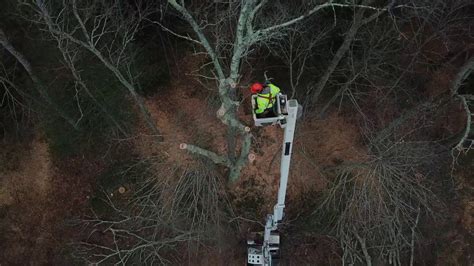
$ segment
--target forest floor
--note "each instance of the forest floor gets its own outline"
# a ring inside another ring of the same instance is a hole
[[[28,146],[13,151],[23,154],[15,164],[19,167],[11,170],[0,171],[0,265],[32,265],[63,264],[64,255],[69,252],[67,244],[78,232],[74,229],[66,225],[65,221],[84,213],[92,190],[93,178],[100,167],[94,163],[79,159],[73,159],[57,164],[53,164],[46,140],[37,135]]]
[[[47,142],[38,132],[31,144],[13,151],[20,155],[13,169],[0,169],[0,265],[25,265],[64,264],[63,258],[69,251],[66,245],[82,233],[77,229],[66,225],[65,221],[78,217],[86,213],[96,184],[96,178],[106,167],[99,161],[90,161],[84,158],[75,157],[62,162],[54,159],[49,151]],[[220,154],[226,153],[225,127],[215,116],[218,106],[213,102],[215,92],[208,91],[190,75],[200,61],[185,56],[178,64],[182,68],[161,93],[146,99],[146,104],[163,135],[165,141],[159,144],[147,135],[144,126],[139,126],[133,143],[141,157],[164,155],[167,164],[183,166],[192,165],[194,161],[192,156],[179,148],[179,144],[186,143],[202,146]],[[294,211],[291,205],[298,206],[297,200],[301,194],[322,191],[329,182],[322,172],[323,168],[339,165],[344,162],[361,162],[367,158],[368,153],[362,142],[358,126],[350,117],[333,110],[323,119],[313,119],[297,127],[288,192],[288,212]],[[279,127],[252,128],[253,140],[252,152],[257,158],[245,167],[239,180],[229,188],[237,201],[247,198],[264,199],[254,218],[263,222],[264,214],[271,212],[278,191],[280,153],[283,133]],[[448,262],[456,262],[455,254],[464,256],[474,232],[474,203],[472,178],[472,172],[461,172],[463,187],[458,189],[464,193],[452,218],[466,231],[451,228],[445,239],[454,241],[461,252],[456,253],[449,246],[439,256],[438,265]],[[216,254],[211,250],[204,251],[200,259],[202,264],[229,264],[229,256],[240,265],[244,259],[244,243],[236,241],[239,246],[233,254]],[[251,126],[251,116],[242,110],[241,119]],[[467,231],[470,237],[462,237]]]

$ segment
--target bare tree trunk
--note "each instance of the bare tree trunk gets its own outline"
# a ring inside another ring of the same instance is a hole
[[[316,90],[312,96],[313,103],[317,103],[321,94],[325,87],[330,77],[336,69],[342,59],[349,49],[358,32],[359,28],[364,25],[370,22],[379,16],[384,10],[380,10],[368,18],[364,19],[363,18],[366,9],[361,8],[356,11],[353,22],[350,28],[347,32],[343,42],[336,52],[324,74],[319,80],[316,86]],[[370,4],[373,0],[368,0],[365,4]]]
[[[206,36],[204,32],[204,27],[198,23],[184,5],[184,1],[168,0],[168,3],[181,14],[184,19],[191,26],[197,37],[197,40],[175,33],[173,35],[199,44],[203,47],[213,63],[219,85],[218,90],[221,102],[221,106],[218,112],[218,117],[223,123],[229,127],[229,136],[234,140],[229,140],[228,150],[237,148],[234,135],[239,133],[241,144],[240,154],[232,164],[226,166],[230,168],[229,180],[234,181],[238,179],[241,170],[248,160],[248,156],[250,151],[251,139],[250,129],[242,124],[237,117],[237,108],[239,104],[233,96],[240,77],[240,67],[242,60],[246,55],[250,47],[260,41],[272,38],[277,35],[282,35],[283,29],[300,22],[318,11],[328,7],[356,7],[362,9],[366,9],[377,10],[378,14],[385,10],[365,5],[338,4],[331,1],[322,4],[316,5],[302,15],[291,18],[284,22],[275,24],[265,28],[254,30],[254,20],[258,12],[268,1],[264,0],[260,1],[248,0],[240,2],[240,10],[236,28],[235,35],[229,69],[225,72],[218,55]],[[195,146],[183,144],[189,151],[208,157],[209,152],[202,149],[188,149]],[[357,20],[357,28],[367,21],[360,21],[364,12],[359,10],[357,13],[359,17]],[[227,160],[218,159],[218,161],[232,162],[234,151],[228,151],[228,156]],[[170,32],[170,30],[157,22],[164,30]],[[351,34],[355,36],[357,29]],[[329,76],[334,70],[333,68],[328,75]],[[349,38],[352,42],[353,36]],[[211,155],[216,155],[212,151]]]
[[[256,3],[253,1],[245,1],[241,10],[237,28],[231,64],[228,77],[225,76],[222,66],[215,51],[208,40],[201,28],[190,13],[182,4],[178,4],[175,0],[167,0],[183,17],[191,26],[196,34],[199,41],[195,41],[202,45],[211,59],[217,74],[219,81],[219,87],[218,92],[222,103],[217,115],[220,120],[228,127],[228,151],[227,158],[206,150],[190,145],[183,145],[188,151],[199,154],[228,167],[230,171],[229,176],[229,181],[236,181],[240,175],[240,171],[246,163],[250,151],[251,137],[248,128],[241,123],[237,117],[237,108],[239,103],[234,98],[237,81],[239,77],[239,71],[241,59],[246,49],[247,45],[244,40],[244,33],[247,20],[251,13],[251,8]],[[237,135],[240,135],[240,139],[242,143],[240,154],[237,159],[236,153],[237,141]]]
[[[19,51],[15,49],[8,39],[3,30],[0,27],[0,44],[11,54],[12,54],[23,67],[33,82],[39,93],[42,98],[64,119],[75,129],[78,130],[77,124],[74,120],[63,111],[58,105],[53,102],[48,93],[46,88],[40,80],[34,73],[30,63]]]
[[[243,135],[243,141],[239,157],[233,166],[230,170],[229,178],[231,182],[235,182],[240,177],[240,173],[243,167],[244,167],[248,160],[248,156],[250,152],[251,140],[251,135],[248,133]]]

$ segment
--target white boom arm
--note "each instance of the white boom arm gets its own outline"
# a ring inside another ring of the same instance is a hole
[[[248,263],[251,265],[274,265],[273,260],[273,254],[278,253],[280,240],[278,232],[274,232],[278,229],[278,224],[283,220],[287,186],[289,173],[295,128],[298,110],[298,102],[293,99],[286,102],[286,108],[287,114],[283,115],[280,113],[278,117],[278,123],[284,130],[284,136],[281,159],[280,174],[280,181],[277,202],[274,207],[273,214],[268,214],[265,226],[263,241],[261,248],[258,248],[254,245],[248,248]],[[252,240],[251,244],[255,244]]]
[[[289,100],[287,109],[288,113],[286,120],[286,124],[281,125],[284,127],[284,138],[282,150],[280,170],[280,183],[279,187],[277,203],[274,207],[273,221],[273,225],[276,226],[278,222],[282,221],[283,215],[283,210],[285,206],[285,202],[288,179],[290,166],[291,156],[293,146],[293,142],[298,108],[298,104],[296,100]]]

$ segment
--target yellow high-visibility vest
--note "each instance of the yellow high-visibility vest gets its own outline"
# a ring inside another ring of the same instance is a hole
[[[255,111],[256,114],[260,114],[264,112],[267,109],[272,108],[276,100],[276,95],[280,92],[280,88],[276,86],[273,84],[268,84],[268,87],[264,88],[265,89],[261,93],[257,94],[256,101],[257,105],[257,109]]]

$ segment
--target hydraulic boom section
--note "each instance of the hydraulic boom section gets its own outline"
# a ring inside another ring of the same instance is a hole
[[[280,181],[277,202],[274,207],[273,214],[268,214],[266,220],[265,228],[262,236],[258,237],[258,234],[254,234],[254,238],[247,241],[248,247],[247,265],[278,265],[279,255],[280,236],[277,230],[279,224],[283,218],[284,212],[286,194],[290,165],[295,129],[299,106],[297,101],[293,99],[287,101],[286,95],[279,94],[277,97],[277,116],[268,118],[257,118],[254,113],[255,126],[260,126],[273,125],[277,124],[284,129],[284,135],[281,159],[280,172]]]

